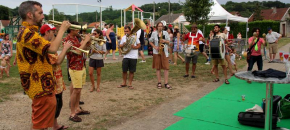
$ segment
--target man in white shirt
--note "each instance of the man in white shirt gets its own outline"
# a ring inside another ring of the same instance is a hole
[[[210,64],[210,60],[208,56],[207,55],[204,50],[204,46],[205,44],[201,41],[199,41],[199,49],[202,54],[207,60],[205,64],[208,65]],[[196,32],[200,33],[204,38],[202,31],[198,29],[199,30]]]
[[[269,49],[270,61],[268,62],[272,62],[275,58],[276,54],[278,50],[278,42],[281,38],[282,37],[279,33],[272,31],[272,30],[269,26],[268,30],[268,34],[266,36],[266,40],[269,44]]]
[[[145,57],[143,52],[145,44],[145,35],[144,37],[145,33],[144,35],[144,30],[140,29],[137,31],[137,37],[139,40],[141,45],[139,49],[138,49],[141,57],[142,59],[143,60],[139,62],[141,63],[146,62]]]
[[[134,87],[132,85],[133,78],[134,76],[134,72],[136,72],[136,68],[138,56],[138,49],[139,49],[141,45],[139,40],[137,37],[135,43],[132,43],[131,48],[131,49],[128,53],[123,56],[122,67],[123,75],[122,73],[123,79],[123,83],[117,88],[127,87],[126,80],[127,82],[127,71],[129,71],[129,79],[128,88],[130,89],[134,89]],[[121,41],[120,46],[121,48],[125,46],[123,45],[126,44],[127,36],[131,34],[131,28],[129,26],[125,26],[124,29],[124,33],[127,34],[123,36]],[[136,36],[131,36],[134,37]]]

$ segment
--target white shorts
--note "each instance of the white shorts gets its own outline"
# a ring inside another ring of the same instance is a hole
[[[7,53],[9,54],[2,54],[1,57],[4,58],[5,56],[9,56],[10,58],[11,54],[12,53]]]

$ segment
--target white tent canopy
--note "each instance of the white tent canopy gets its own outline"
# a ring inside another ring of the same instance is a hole
[[[209,16],[209,21],[212,22],[221,22],[226,21],[226,26],[228,26],[228,22],[230,21],[241,22],[245,22],[247,23],[246,26],[246,41],[248,36],[247,35],[248,22],[248,18],[241,17],[237,16],[235,16],[231,14],[222,7],[217,1],[218,0],[212,0],[213,4],[211,7],[211,10],[208,16]]]
[[[213,0],[213,5],[211,6],[211,10],[209,14],[209,21],[227,21],[228,24],[228,21],[245,22],[248,22],[248,18],[241,17],[237,16],[235,16],[226,11],[217,1],[218,0]]]

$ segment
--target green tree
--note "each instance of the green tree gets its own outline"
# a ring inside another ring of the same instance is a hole
[[[187,21],[189,21],[191,23],[201,24],[205,24],[207,23],[209,18],[208,15],[210,12],[210,7],[211,7],[213,3],[208,0],[186,0],[184,4],[183,11]]]
[[[54,20],[57,21],[64,21],[66,18],[65,14],[62,12],[60,12],[56,9],[54,9]],[[53,19],[53,10],[52,8],[49,12],[48,19],[51,20]]]
[[[9,8],[5,6],[0,5],[0,15],[1,13],[0,18],[2,20],[9,20]]]
[[[253,21],[258,21],[263,20],[263,17],[261,15],[261,11],[259,3],[258,4],[257,2],[256,7],[254,11]]]
[[[162,9],[158,11],[160,17],[163,15],[168,14],[168,11],[166,9]]]

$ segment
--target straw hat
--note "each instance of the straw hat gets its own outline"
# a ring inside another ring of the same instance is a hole
[[[178,29],[180,28],[176,25],[175,27],[174,25],[174,29]]]

